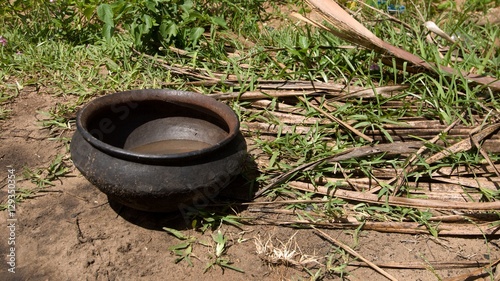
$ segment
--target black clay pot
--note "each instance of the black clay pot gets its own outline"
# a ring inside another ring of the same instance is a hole
[[[246,143],[239,131],[239,121],[234,112],[226,105],[204,95],[189,92],[153,89],[121,92],[97,98],[86,105],[78,112],[76,123],[77,128],[71,143],[71,156],[75,166],[94,185],[107,195],[109,199],[138,210],[157,212],[183,211],[192,206],[204,205],[212,199],[240,173],[246,157]]]

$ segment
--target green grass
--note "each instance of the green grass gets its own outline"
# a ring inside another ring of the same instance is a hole
[[[114,23],[123,23],[122,27],[103,37],[102,23],[95,11],[100,1],[85,1],[89,6],[81,6],[83,1],[68,1],[68,6],[32,0],[20,5],[0,4],[0,35],[8,41],[0,49],[0,122],[8,122],[11,113],[7,106],[28,86],[35,86],[42,94],[65,99],[44,113],[40,126],[51,130],[53,136],[71,132],[77,109],[93,98],[122,90],[148,88],[172,88],[208,94],[222,92],[243,92],[256,90],[259,80],[293,80],[333,82],[368,88],[398,84],[408,85],[407,89],[392,97],[356,98],[333,101],[324,96],[319,98],[334,117],[350,123],[359,131],[380,130],[391,141],[390,133],[384,129],[385,125],[402,123],[401,118],[419,116],[449,124],[460,118],[463,125],[478,126],[474,115],[497,117],[500,106],[498,94],[483,86],[473,85],[460,76],[413,74],[377,62],[380,56],[369,50],[342,47],[349,44],[323,31],[296,23],[279,7],[294,7],[298,10],[309,11],[304,3],[285,1],[269,4],[264,1],[223,1],[222,6],[213,0],[194,7],[207,15],[217,14],[225,20],[226,28],[184,18],[186,28],[206,27],[207,36],[201,36],[194,41],[180,37],[168,44],[142,40],[140,47],[134,44],[138,37],[131,33],[133,18],[114,19]],[[497,27],[492,25],[478,26],[467,21],[472,14],[482,13],[499,1],[468,1],[463,11],[457,11],[453,1],[413,1],[398,18],[411,28],[388,20],[379,13],[366,9],[356,15],[368,28],[381,38],[420,56],[427,61],[449,66],[465,72],[473,70],[479,74],[500,77],[500,58],[492,42],[500,35]],[[296,128],[305,124],[294,124],[290,133],[278,132],[275,138],[263,138],[264,132],[248,132],[248,136],[269,159],[269,165],[262,170],[257,180],[263,186],[273,177],[303,164],[342,152],[346,149],[369,144],[350,132],[341,132],[339,124],[329,121],[306,124],[310,129],[308,133],[299,133]],[[296,172],[294,179],[313,183],[338,172],[339,168],[370,177],[377,168],[397,168],[405,166],[405,157],[388,160],[384,154],[342,161],[337,165],[322,164],[310,170]],[[436,223],[430,221],[431,213],[411,208],[359,204],[350,209],[361,221],[414,221],[426,226],[431,234],[437,236]],[[424,168],[406,176],[416,178],[430,173],[440,167],[474,166],[485,162],[484,157],[475,149],[448,157],[428,166],[421,158],[415,164]],[[41,189],[67,174],[66,156],[54,154],[54,160],[47,168],[32,167],[26,170],[25,178]],[[193,78],[171,72],[148,54],[174,65],[191,69],[198,68],[207,73],[220,73],[236,75],[238,84],[195,84]],[[245,111],[251,104],[245,100],[229,101],[243,122],[262,122],[283,128],[285,124],[273,115],[280,100],[271,98],[272,105],[258,112]],[[462,43],[450,46],[450,50],[440,55],[435,45],[425,41],[426,30],[421,24],[432,19],[445,31],[467,38]],[[327,204],[289,204],[288,209],[314,210],[332,219],[346,215],[345,201],[337,198],[325,197]],[[223,222],[236,225],[241,222],[235,218],[205,211],[199,214],[195,223],[203,231],[217,227]],[[292,189],[285,181],[267,193],[268,198],[315,199],[317,195]],[[213,238],[216,246],[212,261],[206,268],[218,266],[236,270],[224,256],[226,239],[218,232]],[[323,115],[310,105],[311,98],[296,102],[294,106],[305,117],[325,119]],[[179,259],[189,261],[194,239],[182,236],[177,238],[190,242],[173,249]],[[329,260],[325,270],[334,274],[344,275],[344,264]],[[485,200],[500,200],[499,193],[483,190]],[[49,18],[58,9],[72,12],[65,18]],[[399,107],[391,107],[392,103],[407,98],[414,98]],[[442,145],[429,145],[430,151],[437,152],[444,149]],[[462,61],[453,60],[452,51],[462,53]],[[345,255],[338,253],[331,256],[340,261]],[[179,53],[169,47],[183,48],[186,53]],[[270,19],[285,23],[270,26]],[[334,189],[338,183],[330,182],[325,186]],[[499,155],[490,155],[493,162],[498,162]],[[390,194],[390,190],[381,189],[380,195]],[[19,195],[24,199],[33,195],[29,193]],[[380,70],[369,70],[376,63]],[[319,271],[310,275],[322,275]]]

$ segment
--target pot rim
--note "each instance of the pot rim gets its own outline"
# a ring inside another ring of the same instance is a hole
[[[199,93],[184,91],[164,89],[145,89],[141,90],[133,90],[118,92],[96,98],[91,101],[78,111],[76,119],[76,123],[77,131],[81,134],[83,138],[93,146],[109,154],[123,159],[135,161],[159,161],[186,160],[199,157],[210,153],[217,150],[232,141],[239,132],[240,123],[238,118],[234,111],[228,106],[211,97]],[[143,102],[146,101],[160,101],[169,102],[176,104],[185,105],[210,111],[223,121],[225,122],[229,130],[228,135],[223,139],[217,143],[206,148],[189,152],[170,154],[146,154],[133,152],[119,147],[113,146],[100,140],[91,134],[87,129],[87,125],[94,113],[104,108],[132,102]]]

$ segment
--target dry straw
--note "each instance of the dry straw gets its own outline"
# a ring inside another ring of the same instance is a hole
[[[342,39],[359,46],[372,50],[383,55],[389,55],[406,62],[410,63],[415,71],[437,72],[440,70],[448,75],[461,76],[478,84],[485,85],[496,91],[500,91],[500,82],[497,78],[466,73],[446,66],[436,65],[425,61],[421,58],[407,51],[392,45],[380,39],[359,22],[355,19],[334,1],[328,0],[307,0],[306,2],[327,22],[332,26],[330,27],[296,13],[292,15],[313,25],[323,29]]]

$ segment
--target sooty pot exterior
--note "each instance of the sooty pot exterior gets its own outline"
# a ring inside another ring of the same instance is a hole
[[[156,212],[162,212],[181,211],[192,206],[203,205],[212,199],[240,173],[246,157],[246,144],[244,138],[240,135],[233,139],[230,143],[207,156],[202,158],[187,160],[170,161],[166,163],[154,163],[148,164],[143,161],[137,162],[121,159],[108,154],[94,147],[83,138],[78,131],[74,134],[71,144],[71,156],[75,165],[84,176],[88,180],[111,199],[126,206],[143,211]]]

